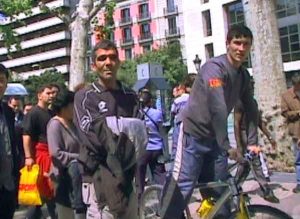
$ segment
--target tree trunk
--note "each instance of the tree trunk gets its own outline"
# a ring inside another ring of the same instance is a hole
[[[243,0],[243,4],[245,13],[245,17],[246,23],[253,32],[254,38],[251,56],[253,75],[255,82],[255,95],[258,101],[260,110],[262,110],[263,116],[266,120],[268,127],[277,143],[277,151],[272,150],[269,143],[264,136],[263,140],[266,146],[266,153],[269,154],[268,159],[271,166],[276,169],[290,171],[293,169],[293,156],[291,150],[291,141],[287,133],[287,128],[284,119],[281,115],[280,103],[281,99],[281,95],[286,89],[286,83],[285,76],[283,72],[283,67],[281,53],[278,27],[275,12],[275,1],[271,0]]]
[[[87,41],[89,26],[89,22],[90,20],[89,15],[94,5],[93,0],[80,0],[76,13],[76,19],[72,22],[70,27],[72,35],[71,50],[70,74],[69,79],[69,87],[72,91],[75,87],[77,85],[84,82],[85,68],[86,61]]]

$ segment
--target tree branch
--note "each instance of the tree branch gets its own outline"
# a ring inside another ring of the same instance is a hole
[[[89,16],[89,20],[88,18],[89,22],[95,15],[96,17],[96,15],[101,8],[105,6],[107,0],[102,0],[99,4],[95,5],[91,11],[90,10]]]
[[[72,20],[73,19],[69,19],[71,18],[65,14],[63,14],[60,10],[52,9],[47,6],[46,5],[43,1],[39,2],[38,7],[39,5],[40,10],[44,12],[53,14],[60,19],[68,26],[71,24]]]

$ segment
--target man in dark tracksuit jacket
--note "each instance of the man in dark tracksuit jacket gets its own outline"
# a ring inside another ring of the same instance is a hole
[[[80,138],[82,141],[82,147],[80,148],[79,161],[82,165],[83,169],[83,198],[85,203],[88,204],[87,219],[97,218],[102,219],[114,218],[117,219],[135,219],[137,216],[137,203],[133,204],[133,202],[129,200],[128,206],[120,210],[124,211],[120,217],[115,217],[107,205],[107,197],[100,197],[97,187],[93,185],[95,179],[94,175],[99,168],[105,171],[106,177],[101,178],[102,183],[106,185],[105,187],[115,184],[117,179],[112,180],[114,170],[109,169],[107,162],[107,145],[102,144],[108,144],[110,140],[102,138],[108,138],[111,134],[104,136],[103,132],[109,131],[105,126],[105,124],[97,122],[98,119],[102,119],[111,116],[134,117],[138,112],[138,104],[136,94],[131,90],[123,86],[116,78],[117,71],[120,63],[116,46],[111,42],[107,40],[103,40],[94,46],[93,55],[93,60],[92,69],[98,74],[99,79],[92,84],[78,91],[75,95],[75,110],[74,121],[79,130]],[[133,167],[124,173],[127,182],[122,183],[122,186],[131,184],[135,173],[135,168]],[[134,196],[132,188],[127,188],[125,192],[130,192],[130,200]],[[112,192],[111,196],[117,195]]]
[[[0,204],[1,208],[0,213],[0,218],[11,219],[13,218],[14,213],[17,203],[17,195],[19,179],[19,169],[20,161],[18,151],[15,142],[15,129],[14,125],[15,119],[15,115],[13,111],[7,104],[2,101],[2,98],[6,89],[9,76],[8,70],[0,63]]]
[[[250,83],[250,76],[246,69],[241,66],[248,54],[252,43],[252,33],[246,26],[233,26],[229,31],[227,37],[227,54],[209,60],[201,69],[195,80],[189,100],[182,114],[182,120],[174,166],[172,172],[167,178],[166,183],[163,188],[161,218],[166,219],[177,219],[182,217],[182,213],[188,202],[193,192],[194,186],[199,176],[201,181],[213,181],[215,172],[214,167],[216,157],[220,155],[224,156],[228,156],[232,159],[236,159],[237,155],[237,150],[230,147],[227,130],[227,117],[239,99],[241,99],[245,107],[249,120],[248,126],[249,130],[248,141],[248,145],[253,147],[257,145],[257,126],[258,110],[249,89]],[[226,164],[223,172],[227,173]]]

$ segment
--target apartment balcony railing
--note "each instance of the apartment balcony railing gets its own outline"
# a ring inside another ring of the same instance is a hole
[[[122,17],[119,24],[120,26],[131,25],[132,23],[132,18],[130,17]]]
[[[153,40],[153,37],[151,33],[149,32],[145,33],[143,33],[140,35],[138,40],[140,44],[150,42]]]
[[[151,19],[151,15],[150,12],[142,12],[144,13],[140,13],[137,18],[137,21],[140,22],[146,21]]]
[[[178,7],[176,6],[174,7],[168,7],[164,8],[163,12],[164,10],[164,16],[169,16],[178,14]]]
[[[120,41],[120,43],[121,47],[130,46],[134,44],[134,40],[133,37],[128,37],[130,38],[125,38]]]
[[[175,37],[179,37],[180,35],[180,29],[178,28],[171,28],[167,30],[166,29],[165,34],[166,38]]]

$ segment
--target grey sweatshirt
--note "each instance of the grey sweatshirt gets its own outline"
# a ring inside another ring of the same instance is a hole
[[[227,117],[239,99],[242,101],[247,115],[249,119],[247,126],[249,131],[248,140],[248,145],[257,144],[257,136],[258,110],[250,90],[250,76],[247,70],[242,67],[236,69],[229,63],[226,54],[213,58],[204,64],[196,78],[187,105],[181,115],[183,120],[185,133],[186,132],[199,139],[216,139],[219,147],[227,151],[230,147],[227,130]]]

